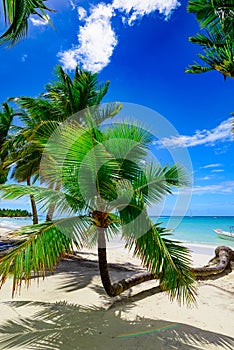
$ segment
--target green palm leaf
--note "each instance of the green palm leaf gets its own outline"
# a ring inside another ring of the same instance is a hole
[[[204,66],[196,62],[188,67],[186,70],[187,73],[203,73],[208,71],[215,70],[224,75],[224,78],[229,77],[234,77],[234,5],[233,0],[216,0],[212,1],[208,0],[189,0],[188,11],[196,14],[198,22],[199,22],[202,28],[205,28],[204,34],[200,33],[195,36],[188,38],[191,42],[202,46],[205,54],[198,54],[198,56],[205,64]]]
[[[31,227],[21,228],[17,233],[23,235],[28,234],[28,238],[21,243],[9,253],[0,260],[1,285],[5,282],[6,278],[13,275],[13,284],[12,295],[16,292],[18,287],[20,288],[24,279],[26,286],[30,284],[31,277],[38,277],[40,276],[45,277],[46,273],[48,270],[52,272],[62,256],[69,254],[72,250],[72,241],[59,231],[53,223],[45,223],[43,224],[34,225]]]
[[[88,242],[87,234],[90,224],[88,220],[84,217],[78,217],[66,218],[54,221],[36,225],[23,227],[16,231],[13,231],[14,236],[19,236],[20,240],[16,248],[12,249],[7,255],[0,259],[0,265],[1,285],[5,282],[6,278],[13,275],[13,287],[12,293],[13,295],[21,286],[24,279],[26,285],[29,285],[32,277],[46,277],[47,270],[53,272],[55,267],[62,257],[73,252],[72,241],[76,244],[77,247],[82,247],[85,242]]]
[[[156,279],[159,279],[161,288],[169,293],[169,295],[172,300],[176,298],[180,303],[188,302],[186,303],[194,303],[196,294],[193,275],[191,271],[191,262],[188,249],[182,246],[177,242],[164,238],[164,236],[169,234],[169,232],[157,224],[153,224],[147,215],[145,210],[141,212],[130,224],[123,226],[123,236],[126,240],[128,249],[134,248],[134,254],[142,260],[143,265],[153,273]]]
[[[33,195],[41,210],[46,211],[48,210],[51,204],[56,204],[57,214],[64,214],[62,213],[70,214],[75,213],[84,208],[84,199],[82,198],[74,197],[69,194],[59,191],[53,189],[45,188],[37,186],[28,186],[13,184],[5,185],[0,186],[1,197],[4,199],[12,199],[21,198],[25,196]]]
[[[224,30],[228,32],[232,30],[234,15],[234,5],[233,0],[224,0],[226,1],[220,0],[189,0],[188,3],[187,9],[189,13],[194,13],[198,21],[202,28],[209,26],[213,26],[221,22],[223,26]]]
[[[0,38],[0,44],[4,44],[7,43],[12,46],[16,43],[21,39],[27,35],[28,27],[28,20],[30,15],[34,14],[38,16],[42,19],[48,19],[48,15],[46,13],[53,10],[49,8],[45,5],[45,1],[39,0],[20,0],[14,1],[6,0],[2,0],[3,6],[3,11],[5,19],[5,23],[9,24],[9,26],[5,33],[2,34]]]
[[[7,103],[3,103],[2,106],[2,111],[0,111],[0,184],[6,182],[8,174],[9,168],[8,170],[5,166],[5,162],[7,159],[9,152],[9,148],[5,147],[5,143],[7,142],[9,132],[11,128],[14,115],[14,111],[13,110]]]

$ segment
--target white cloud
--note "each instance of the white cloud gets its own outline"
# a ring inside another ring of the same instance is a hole
[[[76,7],[75,3],[71,0],[69,0],[69,3],[73,11],[74,9],[75,11]]]
[[[223,165],[219,163],[215,163],[213,164],[209,164],[205,166],[201,167],[205,169],[209,168],[213,168],[222,166]]]
[[[173,10],[180,6],[180,3],[176,0],[143,0],[145,1],[139,0],[114,0],[112,4],[113,8],[121,12],[123,12],[128,16],[123,18],[124,22],[127,22],[130,26],[135,21],[142,18],[143,16],[148,15],[156,11],[165,16],[166,20],[169,18]]]
[[[68,50],[69,53],[67,57],[67,51],[61,52],[58,55],[61,59],[64,69],[74,69],[74,62],[82,64],[83,68],[95,72],[102,70],[110,61],[110,57],[112,56],[114,48],[117,44],[117,39],[110,22],[113,15],[113,10],[110,5],[100,4],[92,9],[90,16],[86,18],[86,22],[84,26],[80,28],[80,32],[78,36],[79,46],[72,49]],[[72,66],[70,62],[72,56]]]
[[[78,16],[79,20],[84,20],[86,18],[87,14],[86,10],[84,8],[80,6],[77,8]]]
[[[181,4],[176,0],[127,0],[113,0],[113,2],[109,4],[101,3],[91,6],[90,14],[87,16],[86,10],[82,7],[77,8],[79,20],[84,20],[85,22],[84,26],[81,25],[78,36],[78,45],[66,51],[62,51],[58,53],[58,57],[59,57],[64,69],[71,70],[75,67],[74,62],[80,65],[84,68],[93,72],[98,72],[108,65],[118,41],[117,36],[112,26],[111,21],[116,14],[117,13],[124,14],[125,22],[131,25],[137,20],[156,11],[157,11],[164,16],[166,20],[168,19],[173,10],[174,10]],[[74,2],[71,2],[71,6],[75,6]]]
[[[76,56],[76,50],[73,49],[58,53],[58,57],[60,58],[60,61],[64,69],[69,71],[75,69],[76,65],[77,65]]]
[[[180,189],[180,194],[185,194],[192,191],[193,194],[230,194],[234,193],[234,181],[227,181],[223,182],[219,183],[221,184],[216,184],[201,186],[194,186],[194,187],[181,190]]]
[[[231,123],[234,118],[230,118],[220,123],[216,128],[209,130],[205,129],[201,130],[197,130],[194,135],[191,136],[181,135],[177,137],[170,137],[164,138],[160,141],[156,141],[155,144],[160,145],[163,147],[181,148],[186,147],[192,147],[200,145],[213,146],[219,142],[233,141],[233,135],[231,130],[232,128]]]
[[[42,18],[44,19],[38,19],[31,17],[30,16],[30,20],[34,26],[45,26],[49,24],[50,19],[49,15],[46,15]]]
[[[222,169],[215,169],[210,171],[213,173],[224,172],[224,170]]]

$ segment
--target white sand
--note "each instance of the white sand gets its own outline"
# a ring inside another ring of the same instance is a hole
[[[31,286],[28,290],[23,286],[20,295],[14,296],[13,303],[11,296],[11,280],[7,281],[0,291],[0,303],[1,325],[8,320],[12,320],[17,323],[8,325],[8,332],[14,330],[17,334],[15,340],[11,337],[14,345],[10,349],[30,349],[30,344],[36,346],[37,341],[48,340],[48,335],[56,334],[56,339],[60,339],[58,346],[54,345],[54,349],[70,350],[77,349],[140,349],[149,350],[192,349],[234,349],[234,272],[222,278],[198,283],[198,290],[197,305],[192,308],[185,306],[179,306],[176,301],[170,302],[166,293],[157,293],[156,282],[150,281],[137,286],[115,298],[111,298],[106,295],[100,280],[97,263],[77,259],[70,261],[66,260],[61,263],[55,273],[39,283],[32,281]],[[117,280],[132,274],[140,269],[138,259],[134,258],[125,250],[121,244],[117,244],[108,250],[109,261],[133,270],[125,271],[114,268],[109,269],[113,280]],[[192,256],[195,265],[203,265],[214,255],[212,247],[190,246],[193,251]],[[52,312],[49,320],[38,323],[43,317],[35,318],[35,314],[40,310],[47,310],[49,314],[53,305],[53,312],[58,312],[62,319],[54,318]],[[25,320],[29,320],[30,327],[41,331],[34,337],[28,326],[24,328],[25,335],[23,346],[20,347],[23,329],[18,329],[17,324],[22,325]],[[97,307],[99,311],[80,312],[77,306],[68,306],[54,305],[54,303],[64,301],[88,308]],[[91,260],[97,260],[96,250],[90,252],[82,251],[80,257]],[[51,326],[46,338],[41,330]],[[2,347],[0,342],[0,349],[9,349],[9,347]],[[38,301],[45,304],[35,305]],[[22,306],[22,301],[29,302]],[[233,337],[232,341],[225,336]]]
[[[7,237],[8,235],[9,229],[0,227],[0,235],[1,239]]]

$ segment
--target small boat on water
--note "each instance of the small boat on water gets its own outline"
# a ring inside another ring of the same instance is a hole
[[[220,238],[228,240],[233,240],[234,242],[234,226],[230,226],[229,231],[224,231],[221,229],[214,229],[214,231],[218,236]]]

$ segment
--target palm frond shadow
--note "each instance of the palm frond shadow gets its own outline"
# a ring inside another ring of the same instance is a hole
[[[98,261],[90,260],[77,256],[71,256],[67,259],[63,259],[54,272],[56,274],[65,273],[66,275],[62,280],[57,288],[69,292],[74,291],[85,287],[90,284],[92,278],[96,276],[100,276],[98,265]],[[111,275],[113,279],[117,281],[122,278],[128,277],[134,274],[143,270],[135,265],[130,263],[123,264],[117,263],[110,263],[109,266]],[[96,285],[90,285],[91,289],[93,289],[105,298],[109,299],[103,287]]]
[[[117,310],[111,310],[99,309],[96,307],[85,308],[74,304],[60,303],[9,302],[20,311],[20,307],[27,307],[40,306],[41,310],[32,317],[28,318],[23,317],[15,321],[9,321],[0,327],[0,345],[3,350],[24,348],[23,349],[69,350],[72,349],[106,349],[110,348],[116,350],[121,348],[126,349],[169,350],[180,349],[184,350],[216,348],[219,346],[222,349],[233,349],[234,343],[234,338],[211,332],[202,330],[198,328],[178,323],[174,323],[162,320],[155,320],[143,318],[138,318],[133,321],[122,319],[122,309]]]
[[[97,264],[93,264],[89,261],[82,260],[78,260],[69,258],[70,259],[63,260],[53,274],[58,274],[65,273],[65,275],[59,283],[56,289],[62,290],[67,292],[71,292],[77,290],[82,289],[89,285],[93,277],[99,274],[98,268]]]

